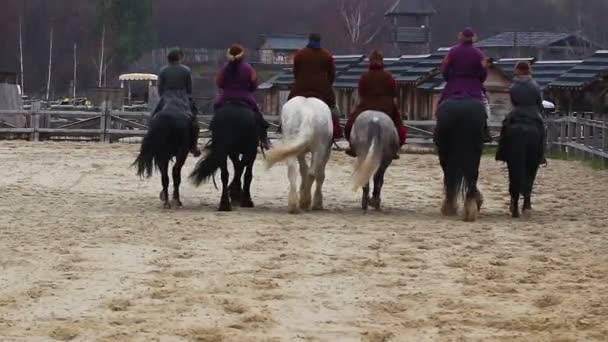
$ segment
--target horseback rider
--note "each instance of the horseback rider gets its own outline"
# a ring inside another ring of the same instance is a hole
[[[168,98],[176,98],[183,101],[185,105],[186,111],[191,118],[192,136],[192,143],[190,151],[195,157],[202,155],[198,146],[198,140],[200,128],[197,118],[198,110],[195,103],[192,98],[192,82],[191,69],[181,63],[183,53],[178,49],[174,49],[169,52],[167,57],[168,61],[168,65],[162,68],[158,76],[158,92],[161,99],[152,115],[153,116],[164,108]]]
[[[440,104],[449,99],[456,98],[473,98],[483,102],[486,97],[483,85],[487,78],[487,61],[483,52],[474,46],[477,36],[472,28],[466,27],[459,35],[460,43],[450,49],[449,53],[445,58],[441,69],[443,77],[447,83],[442,93],[439,103]],[[485,143],[492,140],[487,123],[487,117],[488,113],[486,113],[486,121],[483,134]]]
[[[221,91],[218,95],[213,106],[215,111],[227,103],[234,103],[242,105],[254,112],[259,133],[261,148],[268,149],[270,145],[267,134],[267,130],[270,125],[264,118],[256,101],[254,94],[258,86],[256,70],[250,64],[244,61],[246,51],[241,45],[232,45],[227,52],[228,63],[221,68],[216,77],[216,84]]]
[[[543,108],[543,102],[542,91],[539,85],[532,77],[531,65],[525,61],[519,61],[515,68],[515,76],[510,91],[510,96],[513,109],[504,120],[496,156],[496,161],[507,161],[507,155],[505,155],[505,144],[507,144],[505,134],[508,129],[509,125],[517,123],[529,123],[537,126],[542,138],[543,150],[538,164],[547,164],[544,152],[545,134],[545,128],[543,119],[540,113]]]
[[[390,72],[384,70],[384,60],[381,52],[374,50],[369,57],[369,70],[360,77],[358,88],[360,102],[352,114],[350,115],[345,128],[345,138],[350,141],[350,134],[353,126],[358,116],[365,111],[372,110],[385,113],[390,116],[394,123],[399,136],[400,144],[404,145],[407,133],[407,129],[403,124],[397,105],[398,100],[397,85],[395,80]],[[355,157],[355,150],[350,147],[346,150],[346,154]],[[398,153],[394,159],[399,158]]]
[[[334,139],[338,139],[342,137],[342,131],[339,121],[339,113],[336,107],[336,100],[333,88],[333,84],[336,76],[336,71],[334,59],[331,53],[321,47],[321,38],[320,34],[314,33],[309,34],[309,42],[306,47],[297,52],[294,58],[293,73],[295,81],[290,93],[288,99],[299,96],[319,98],[329,106],[332,112],[332,118],[334,129]]]

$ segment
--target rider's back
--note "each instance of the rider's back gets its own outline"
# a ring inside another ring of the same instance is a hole
[[[191,69],[182,64],[177,63],[175,64],[170,64],[162,68],[159,75],[159,95],[163,95],[167,91],[184,91],[189,95],[191,95],[192,91]]]
[[[329,52],[323,49],[317,48],[304,48],[298,52],[294,58],[294,73],[295,79],[293,96],[318,97],[331,106],[335,100],[333,94],[333,90],[332,86],[335,79],[335,70],[333,58]]]
[[[483,83],[485,82],[487,75],[483,62],[485,58],[483,53],[471,43],[464,42],[452,48],[446,57],[442,70],[443,76],[447,83],[444,90],[443,99],[458,97],[472,97],[478,99],[482,99],[483,95]]]

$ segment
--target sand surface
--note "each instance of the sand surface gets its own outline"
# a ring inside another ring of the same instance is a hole
[[[359,210],[359,194],[349,191],[350,160],[336,152],[330,161],[325,195],[327,211],[293,216],[286,214],[287,178],[283,164],[267,172],[258,162],[253,187],[256,209],[216,214],[220,194],[209,184],[197,190],[187,182],[183,187],[184,210],[163,210],[158,199],[159,177],[141,182],[129,167],[136,154],[137,146],[68,143],[36,143],[0,141],[0,341],[528,341],[608,341],[608,174],[571,162],[553,161],[539,176],[533,217],[512,221],[507,212],[506,178],[504,168],[487,157],[483,162],[481,187],[487,201],[479,223],[469,224],[439,216],[441,174],[434,155],[405,155],[388,171],[383,211],[364,214]],[[195,162],[191,159],[184,170],[186,175]]]

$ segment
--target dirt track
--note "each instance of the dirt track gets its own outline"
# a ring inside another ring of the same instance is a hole
[[[286,213],[287,179],[283,165],[266,172],[258,162],[253,189],[257,209],[218,214],[214,211],[220,196],[210,184],[196,190],[188,183],[183,187],[184,210],[163,211],[158,200],[159,178],[140,182],[129,167],[138,146],[124,145],[33,143],[4,141],[0,143],[0,341],[10,341],[514,341],[608,341],[608,175],[572,162],[553,161],[540,175],[535,201],[536,211],[531,219],[514,221],[507,216],[506,178],[502,166],[489,159],[483,161],[482,186],[487,202],[479,223],[467,224],[438,216],[441,191],[439,170],[434,156],[405,155],[388,172],[383,212],[360,213],[359,195],[349,191],[350,163],[345,156],[334,154],[328,172],[325,212],[291,216]],[[190,159],[185,174],[193,167]]]

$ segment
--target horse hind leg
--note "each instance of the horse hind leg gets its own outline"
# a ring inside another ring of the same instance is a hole
[[[369,198],[370,186],[368,182],[363,188],[362,195],[362,200],[361,204],[362,206],[362,210],[367,211],[369,206],[370,196]]]
[[[177,156],[175,165],[173,166],[173,170],[172,172],[174,189],[173,196],[173,204],[178,208],[183,206],[183,202],[182,204],[180,196],[181,174],[181,171],[186,160],[188,151],[184,151],[178,156]]]
[[[295,160],[291,160],[287,163],[288,171],[288,178],[290,185],[289,184],[288,207],[288,212],[291,214],[295,214],[299,213],[299,205],[298,207],[299,198],[297,188],[297,168]]]
[[[311,189],[314,181],[314,176],[310,175],[308,166],[306,160],[304,156],[300,156],[298,159],[300,175],[301,178],[300,195],[299,203],[300,209],[305,210],[305,211],[310,209],[312,201]]]
[[[374,177],[374,186],[373,195],[370,201],[370,204],[374,209],[379,210],[381,209],[381,194],[384,183],[384,179],[387,168],[390,166],[391,160],[383,164],[381,168],[377,171]]]
[[[239,158],[238,156],[230,156],[231,160],[233,164],[235,172],[233,179],[229,187],[229,192],[230,198],[232,203],[241,203],[242,199],[242,187],[241,180],[243,173],[245,165]]]
[[[323,185],[326,177],[325,170],[328,161],[329,161],[330,150],[329,148],[318,155],[316,157],[313,161],[314,180],[316,181],[316,187],[312,205],[312,210],[324,210],[323,195]]]
[[[220,203],[219,207],[219,211],[232,211],[232,207],[230,199],[228,186],[229,180],[229,171],[227,165],[227,160],[223,160],[220,167],[221,171],[222,189],[222,194]]]
[[[247,165],[245,170],[244,181],[244,185],[240,203],[241,207],[246,208],[253,208],[254,204],[252,200],[251,191],[251,187],[253,176],[253,169],[255,161],[255,156],[252,162],[251,160]]]
[[[163,204],[163,208],[170,209],[171,205],[169,201],[168,186],[169,188],[169,177],[168,173],[169,161],[168,159],[159,162],[159,168],[161,175],[162,189],[160,193],[160,199]]]

